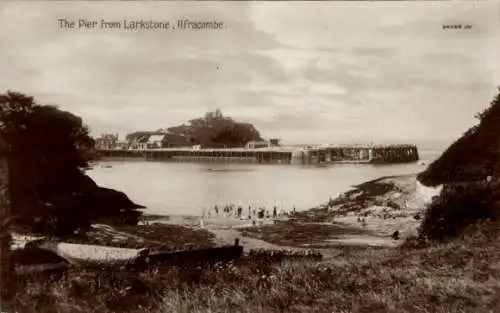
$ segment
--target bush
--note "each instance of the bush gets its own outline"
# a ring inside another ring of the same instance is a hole
[[[498,181],[490,183],[480,182],[466,183],[445,185],[440,195],[429,205],[419,231],[419,237],[422,239],[436,240],[440,241],[464,235],[467,229],[476,224],[487,221],[496,221],[499,219],[500,183]]]
[[[2,157],[6,158],[8,171],[10,214],[16,218],[16,226],[20,224],[34,232],[60,236],[71,235],[75,229],[87,227],[91,222],[99,218],[113,218],[119,221],[137,222],[140,212],[136,210],[143,207],[133,203],[124,193],[97,186],[84,172],[95,158],[94,140],[90,137],[90,131],[81,118],[57,107],[39,104],[31,97],[15,92],[8,92],[0,96],[0,136],[2,140]],[[4,189],[0,185],[0,192]]]

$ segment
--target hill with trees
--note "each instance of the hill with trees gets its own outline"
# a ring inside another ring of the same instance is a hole
[[[80,118],[71,113],[52,106],[37,104],[33,98],[20,93],[10,91],[0,96],[0,136],[3,140],[3,163],[7,165],[8,171],[7,185],[10,203],[10,218],[14,224],[26,226],[30,231],[64,236],[72,233],[75,229],[88,227],[92,223],[103,219],[136,223],[141,213],[138,209],[143,207],[130,201],[126,195],[118,191],[100,187],[85,174],[90,162],[95,158],[94,141],[89,135],[89,129]]]
[[[500,92],[493,100],[490,105],[484,112],[477,114],[479,123],[466,131],[461,137],[448,147],[440,157],[428,166],[426,170],[418,175],[419,181],[428,186],[435,186],[448,183],[484,180],[489,176],[497,176],[500,172]]]
[[[466,234],[472,229],[481,225],[481,230],[491,234],[498,233],[498,225],[500,218],[500,91],[485,111],[477,115],[479,123],[468,130],[445,151],[439,158],[429,165],[427,169],[418,175],[417,179],[425,185],[430,186],[444,185],[442,191],[429,206],[421,226],[420,233],[422,238],[441,240],[452,238]]]
[[[187,124],[180,125],[154,131],[139,131],[127,135],[127,140],[142,142],[146,142],[151,135],[165,135],[162,144],[163,147],[171,147],[200,145],[204,148],[243,147],[248,141],[258,141],[263,140],[258,130],[252,124],[248,123],[236,122],[232,118],[224,116],[218,108],[215,112],[207,112],[204,117],[189,120]]]

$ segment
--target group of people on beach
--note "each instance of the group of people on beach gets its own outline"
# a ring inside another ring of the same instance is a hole
[[[294,214],[296,210],[294,206],[290,211],[280,210],[279,211],[275,205],[272,210],[267,209],[264,207],[255,207],[249,206],[245,213],[242,206],[230,205],[220,206],[216,205],[212,208],[209,208],[207,212],[204,211],[202,217],[206,217],[210,219],[213,216],[220,216],[236,218],[242,220],[246,219],[251,220],[278,219],[276,218],[286,217],[290,216],[293,211]]]

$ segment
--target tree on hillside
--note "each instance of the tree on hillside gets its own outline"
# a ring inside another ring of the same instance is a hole
[[[150,136],[154,134],[155,134],[155,132],[147,131],[135,131],[137,132],[130,133],[126,135],[126,140],[130,142],[136,142],[143,143],[147,142]]]
[[[12,270],[9,266],[8,258],[10,252],[11,238],[8,232],[10,209],[9,182],[8,168],[7,164],[6,145],[2,138],[0,132],[0,269],[0,280],[5,281]]]
[[[227,127],[229,128],[224,128],[222,129],[218,132],[213,135],[211,139],[212,142],[215,147],[221,147],[228,148],[235,147],[239,145],[240,139],[238,135],[237,135],[232,127],[231,128]]]
[[[435,161],[423,172],[418,175],[418,180],[424,184],[430,186],[443,185],[442,191],[427,208],[426,213],[419,230],[420,239],[445,240],[466,234],[475,229],[482,232],[486,239],[489,233],[497,233],[500,219],[500,90],[487,109],[475,116],[480,120],[478,124],[467,131],[456,141]]]
[[[10,201],[8,183],[9,183],[8,178],[9,177],[8,173],[8,169],[6,149],[6,144],[0,135],[0,221],[4,221],[8,216],[10,212]]]
[[[0,133],[5,142],[9,171],[9,186],[12,214],[26,221],[38,220],[43,228],[51,225],[60,233],[69,233],[81,223],[86,223],[89,217],[94,217],[103,212],[104,208],[95,207],[105,198],[109,198],[110,192],[102,191],[91,179],[84,175],[84,171],[95,157],[94,150],[94,140],[90,137],[88,128],[79,117],[53,106],[41,105],[35,102],[34,98],[15,92],[8,92],[0,97]],[[115,198],[124,196],[118,194]]]
[[[254,140],[255,134],[251,129],[242,124],[236,123],[229,126],[224,127],[212,136],[211,141],[216,145],[230,147],[240,147],[244,146],[248,142]]]
[[[88,127],[82,123],[80,118],[68,112],[60,110],[54,106],[38,105],[33,98],[20,93],[10,92],[0,96],[0,131],[6,144],[9,169],[11,205],[13,214],[23,217],[38,217],[44,219],[51,215],[57,215],[56,211],[62,208],[56,204],[58,199],[63,199],[78,190],[78,182],[75,178],[85,169],[89,167],[89,162],[94,159],[93,149],[94,141],[89,135]]]
[[[177,147],[195,145],[200,145],[204,148],[213,148],[227,146],[243,146],[248,142],[254,140],[262,140],[259,132],[252,124],[235,122],[232,118],[223,115],[219,109],[214,112],[207,112],[204,117],[189,120],[188,123],[167,128],[162,128],[162,132],[142,131],[138,131],[127,135],[127,141],[147,142],[150,135],[163,133],[165,136],[162,142],[162,147]]]
[[[167,128],[169,135],[165,140],[165,145],[171,146],[187,145],[198,144],[205,148],[213,148],[227,146],[242,146],[249,141],[256,140],[262,140],[260,133],[256,130],[254,126],[248,123],[241,123],[235,122],[232,118],[223,116],[221,112],[208,112],[204,118],[190,119],[188,125],[182,125]],[[183,140],[181,138],[187,138]]]

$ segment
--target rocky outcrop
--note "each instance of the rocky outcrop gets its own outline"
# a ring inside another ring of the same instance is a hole
[[[87,229],[93,223],[123,224],[136,225],[142,213],[140,209],[146,208],[130,200],[127,195],[122,192],[116,190],[98,186],[90,177],[81,173],[75,176],[73,183],[73,190],[75,191],[70,194],[67,193],[54,198],[50,201],[44,203],[44,208],[39,210],[39,214],[32,214],[16,220],[16,226],[24,229],[29,232],[59,236],[64,236],[72,234],[75,229]]]
[[[112,189],[101,187],[97,187],[89,193],[81,196],[87,201],[90,210],[94,211],[94,216],[92,216],[92,222],[106,222],[110,224],[137,224],[139,216],[143,213],[138,209],[144,209],[145,207],[131,201],[125,193]]]

